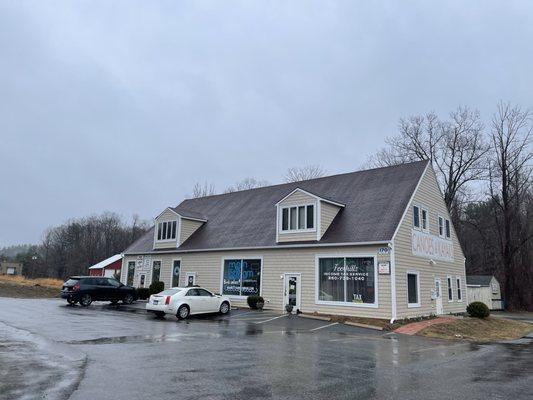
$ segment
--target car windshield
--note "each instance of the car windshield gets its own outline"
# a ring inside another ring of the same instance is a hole
[[[183,289],[168,289],[158,293],[161,295],[172,295],[176,294],[182,290]]]
[[[69,279],[63,284],[66,286],[72,286],[79,282],[79,280],[77,279]]]

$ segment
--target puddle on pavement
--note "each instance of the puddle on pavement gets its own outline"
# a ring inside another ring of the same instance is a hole
[[[154,335],[140,335],[124,336],[108,337],[92,339],[71,341],[67,341],[62,343],[76,345],[89,345],[112,344],[135,343],[153,343],[176,342],[180,342],[190,338],[199,339],[197,338],[210,339],[215,339],[220,337],[223,335],[211,333],[194,333],[192,334],[176,334]]]

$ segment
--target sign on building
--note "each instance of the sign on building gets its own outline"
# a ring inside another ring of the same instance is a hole
[[[412,230],[412,254],[415,256],[436,260],[450,262],[454,262],[453,242],[435,235],[433,235],[416,230]]]

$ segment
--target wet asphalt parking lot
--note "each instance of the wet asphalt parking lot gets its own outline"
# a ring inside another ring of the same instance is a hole
[[[487,399],[533,399],[533,340],[528,338],[513,343],[477,345],[466,342],[450,342],[387,333],[294,316],[283,316],[270,311],[233,310],[229,316],[199,316],[182,322],[170,316],[160,320],[135,310],[96,303],[88,308],[67,306],[62,300],[0,299],[0,399],[158,399]]]

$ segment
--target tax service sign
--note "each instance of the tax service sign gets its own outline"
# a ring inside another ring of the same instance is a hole
[[[411,238],[412,246],[412,254],[415,256],[436,260],[450,262],[454,262],[453,242],[449,240],[413,229]]]

